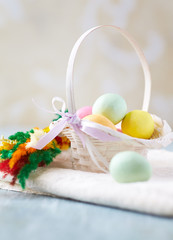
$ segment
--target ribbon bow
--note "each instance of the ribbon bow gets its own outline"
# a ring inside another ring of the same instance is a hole
[[[79,137],[82,143],[84,148],[88,148],[87,149],[91,158],[95,164],[98,168],[105,172],[107,172],[107,170],[101,166],[100,165],[97,160],[96,158],[97,156],[107,169],[108,167],[108,163],[106,159],[100,154],[96,148],[92,143],[88,137],[87,135],[91,136],[102,141],[114,141],[121,140],[117,137],[113,136],[108,133],[104,132],[103,130],[105,127],[98,124],[90,121],[82,120],[78,117],[76,113],[74,114],[68,113],[70,112],[65,112],[66,106],[64,100],[58,97],[54,97],[52,100],[52,104],[54,111],[53,113],[59,114],[62,117],[54,124],[52,124],[52,127],[50,131],[40,138],[35,147],[36,149],[40,150],[43,148],[57,136],[66,126],[68,124],[71,126]],[[62,108],[60,112],[57,108],[56,109],[55,103],[56,101],[62,103]],[[110,134],[112,130],[110,129]]]
[[[85,148],[85,142],[80,130],[81,126],[81,121],[76,114],[73,114],[66,112],[65,113],[66,107],[64,100],[58,97],[54,97],[52,100],[52,104],[54,111],[53,113],[55,113],[61,116],[61,117],[53,126],[52,124],[52,129],[46,134],[40,138],[35,147],[36,149],[40,150],[43,148],[50,142],[66,127],[67,123],[71,125],[79,137],[82,142],[82,143]],[[56,101],[62,103],[62,108],[60,112],[57,108],[56,109],[55,103]]]

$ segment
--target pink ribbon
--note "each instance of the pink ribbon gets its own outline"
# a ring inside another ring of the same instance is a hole
[[[57,136],[59,135],[66,126],[68,122],[71,126],[72,126],[76,133],[78,135],[82,142],[83,146],[85,146],[85,142],[82,133],[81,135],[80,126],[80,120],[75,113],[74,115],[73,115],[69,113],[62,112],[58,112],[58,114],[62,116],[62,118],[58,120],[54,127],[46,134],[40,138],[40,139],[37,143],[35,147],[36,149],[40,150],[43,148]]]
[[[108,141],[113,141],[120,140],[118,137],[112,136],[102,130],[105,128],[107,129],[107,127],[102,126],[99,124],[90,121],[82,120],[76,114],[72,114],[68,112],[65,112],[65,103],[63,99],[56,97],[57,98],[53,98],[52,103],[54,109],[57,114],[61,115],[61,117],[55,124],[51,130],[46,134],[40,138],[35,147],[36,149],[40,150],[43,148],[57,136],[59,135],[66,126],[68,124],[71,126],[79,137],[83,145],[84,148],[85,146],[85,138],[83,133],[85,133],[92,137],[105,142]],[[55,106],[55,101],[61,102],[63,103],[62,110],[63,111],[59,111]]]

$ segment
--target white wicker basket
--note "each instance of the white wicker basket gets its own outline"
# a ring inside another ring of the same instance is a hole
[[[134,138],[126,135],[117,131],[111,130],[106,127],[101,127],[102,131],[109,135],[115,136],[115,141],[109,141],[107,142],[96,139],[83,132],[82,133],[84,138],[86,142],[86,146],[84,147],[79,136],[74,129],[70,124],[64,128],[61,134],[66,136],[70,139],[71,143],[71,157],[64,162],[64,167],[93,172],[106,172],[108,169],[109,162],[114,155],[119,152],[129,150],[133,150],[138,152],[146,156],[148,148],[159,148],[169,144],[173,139],[173,135],[170,128],[166,122],[156,117],[155,119],[159,120],[155,122],[157,138],[149,140],[139,139]],[[148,111],[148,109],[150,98],[151,84],[149,68],[144,56],[137,44],[128,33],[121,29],[115,26],[111,25],[101,25],[88,30],[78,39],[72,50],[69,60],[67,71],[66,86],[67,102],[67,106],[70,114],[75,114],[76,112],[74,93],[73,88],[73,71],[76,55],[80,46],[83,41],[88,35],[94,31],[103,27],[108,27],[112,28],[116,30],[124,36],[129,42],[135,50],[140,60],[143,69],[145,82],[144,97],[142,110]],[[63,167],[63,159],[61,162],[61,167]],[[158,123],[160,121],[160,126]]]

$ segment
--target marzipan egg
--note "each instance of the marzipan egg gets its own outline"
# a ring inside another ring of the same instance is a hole
[[[151,167],[149,163],[143,156],[136,152],[132,151],[125,151],[117,154],[113,157],[110,163],[109,167],[110,173],[114,179],[118,182],[123,183],[135,182],[142,181],[148,181],[151,176],[152,172]]]
[[[114,124],[116,124],[121,121],[124,117],[127,111],[127,106],[125,100],[119,95],[111,93],[109,93],[101,96],[96,100],[93,106],[93,114],[98,114],[102,115],[106,117]]]
[[[85,106],[83,107],[79,109],[78,109],[76,113],[79,118],[82,119],[86,116],[89,115],[93,114],[92,113],[92,107],[90,106]]]
[[[116,130],[116,128],[112,122],[108,119],[105,117],[101,115],[91,114],[93,115],[89,115],[84,118],[83,119],[83,120],[87,120],[92,121],[96,123],[100,124],[113,129]]]
[[[140,110],[134,110],[128,113],[127,113],[122,122],[121,126],[122,132],[133,137],[147,139],[149,139],[152,135],[154,131],[154,121],[150,114],[148,112]]]

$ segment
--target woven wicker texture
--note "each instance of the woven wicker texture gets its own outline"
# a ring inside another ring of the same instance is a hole
[[[69,127],[68,127],[63,130],[62,134],[66,136],[70,139],[71,143],[71,158],[68,160],[71,161],[70,167],[72,165],[72,169],[85,171],[96,172],[104,172],[98,168],[94,163],[87,149],[83,147],[82,143],[79,137],[73,129]],[[132,144],[130,141],[125,141],[107,142],[103,142],[94,138],[87,136],[92,144],[107,161],[109,163],[112,157],[117,153],[123,151],[129,150],[133,150],[138,152],[145,156],[147,155],[147,150],[145,146],[141,144],[137,145]],[[95,156],[100,166],[107,170],[100,159],[96,156]],[[65,167],[66,165],[63,164]]]

